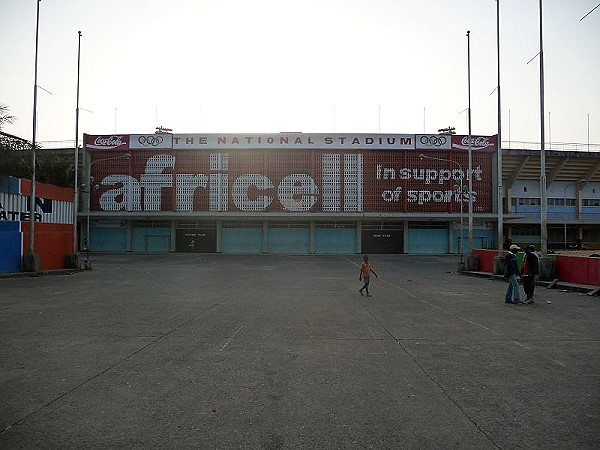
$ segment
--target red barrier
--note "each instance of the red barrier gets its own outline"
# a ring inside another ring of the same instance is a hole
[[[482,272],[493,273],[493,260],[498,254],[497,250],[473,249],[472,254],[478,256],[479,267],[479,271]],[[503,252],[504,255],[507,252]]]
[[[34,253],[40,254],[40,270],[59,269],[63,269],[67,267],[67,259],[69,254],[72,253],[73,226],[70,224],[59,224],[35,223],[35,230]],[[23,248],[27,253],[29,246],[29,222],[22,222],[23,242]]]
[[[556,255],[556,276],[560,281],[590,285],[600,285],[600,258],[581,257],[564,255]],[[478,256],[479,266],[479,271],[489,273],[493,273],[493,258],[497,256],[497,251],[493,250],[473,249],[472,254]],[[503,256],[507,253],[503,251]]]
[[[562,255],[558,255],[556,261],[556,275],[559,280],[568,282],[591,285],[600,285],[600,258],[581,257]]]
[[[589,275],[591,283],[590,284],[596,285],[600,286],[600,258],[589,258],[590,262],[589,263]]]

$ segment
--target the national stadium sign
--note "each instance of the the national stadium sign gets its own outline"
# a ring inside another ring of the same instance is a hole
[[[467,136],[419,135],[383,135],[301,134],[280,134],[173,135],[167,134],[95,136],[86,136],[86,146],[92,157],[92,174],[98,189],[92,190],[92,209],[105,211],[222,212],[253,213],[286,212],[296,213],[443,212],[455,213],[472,198],[475,212],[492,212],[492,160],[497,137],[471,136],[472,172],[468,171],[467,150],[470,143]],[[468,177],[472,178],[473,190],[468,192]]]

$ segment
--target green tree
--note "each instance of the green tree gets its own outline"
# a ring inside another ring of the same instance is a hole
[[[3,104],[0,104],[0,129],[1,131],[5,124],[12,124],[16,119],[16,117],[9,114],[10,111],[7,105]]]
[[[38,163],[36,166],[36,177],[38,181],[64,187],[74,187],[74,166],[72,157],[67,158],[54,154],[43,154],[43,150],[37,152],[38,156]]]
[[[20,178],[31,178],[31,150],[16,150],[12,144],[6,139],[0,139],[0,176],[12,176]]]
[[[9,113],[9,109],[5,104],[0,104],[0,176],[9,176],[32,179],[32,153],[31,142],[1,131],[2,126],[15,122],[16,118]],[[36,181],[64,187],[74,187],[74,165],[72,156],[63,157],[53,153],[47,153],[38,146],[36,150]]]
[[[31,176],[31,170],[25,162],[27,157],[31,162],[31,151],[29,142],[1,131],[6,124],[11,124],[16,120],[15,116],[11,115],[8,106],[4,104],[0,104],[0,176],[5,176],[9,175],[13,176],[26,178]]]

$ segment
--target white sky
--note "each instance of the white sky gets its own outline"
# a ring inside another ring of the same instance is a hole
[[[467,134],[467,76],[467,30],[471,30],[471,97],[473,134],[496,134],[497,120],[496,73],[496,0],[169,0],[42,0],[40,7],[40,31],[38,85],[52,93],[38,90],[38,139],[48,147],[69,144],[46,141],[74,141],[75,129],[78,30],[82,31],[81,51],[80,134],[152,133],[158,125],[172,128],[175,133],[265,132],[296,131],[321,133],[436,133],[438,128],[453,125],[459,134]],[[590,143],[600,143],[600,7],[580,23],[580,19],[599,3],[595,0],[544,0],[545,113],[547,142],[587,142],[589,113]],[[502,139],[508,141],[510,109],[510,140],[540,142],[539,59],[526,63],[539,52],[539,0],[500,0],[501,38]],[[6,104],[18,120],[3,130],[31,140],[32,124],[36,0],[0,0],[0,103]]]

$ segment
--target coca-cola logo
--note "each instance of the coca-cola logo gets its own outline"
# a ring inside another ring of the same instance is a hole
[[[123,135],[117,136],[98,136],[94,139],[92,144],[87,144],[87,148],[96,149],[104,149],[106,150],[118,148],[122,146],[127,146],[127,143]]]
[[[471,146],[478,147],[486,147],[490,145],[490,143],[489,138],[485,137],[471,137]],[[469,140],[468,136],[464,136],[461,142],[463,146],[464,145],[468,145],[469,141]]]
[[[472,150],[480,150],[492,147],[495,145],[488,137],[482,136],[471,136],[470,146]],[[465,150],[469,149],[469,136],[463,136],[459,143],[453,141],[453,148],[456,148]]]

